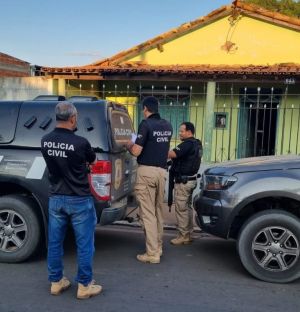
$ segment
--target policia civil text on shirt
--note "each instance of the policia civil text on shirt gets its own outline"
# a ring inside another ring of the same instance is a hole
[[[76,129],[77,121],[77,110],[73,104],[66,102],[60,102],[55,106],[56,120],[57,122],[56,127],[53,131],[43,137],[41,143],[41,150],[48,168],[50,185],[49,209],[48,232],[48,276],[51,283],[51,294],[56,296],[71,286],[70,280],[63,276],[63,244],[68,224],[71,223],[74,231],[77,247],[78,269],[76,280],[78,282],[77,299],[85,299],[100,293],[103,288],[99,285],[95,285],[92,276],[92,263],[94,252],[94,231],[96,223],[96,215],[93,198],[91,194],[88,179],[88,171],[87,164],[93,163],[96,158],[96,154],[92,149],[90,144],[85,138],[75,135],[73,131]]]
[[[195,129],[193,124],[190,122],[184,122],[180,125],[179,132],[179,136],[182,142],[175,148],[168,153],[168,157],[172,159],[172,164],[169,173],[169,189],[168,204],[170,208],[172,204],[173,187],[174,189],[175,213],[177,221],[178,236],[170,241],[175,245],[188,244],[192,242],[193,222],[192,194],[197,184],[198,171],[200,167],[202,152],[202,142],[194,137]]]
[[[146,253],[137,255],[137,259],[142,262],[155,263],[160,263],[160,258],[162,254],[163,242],[163,205],[167,163],[168,152],[170,147],[170,142],[172,135],[172,127],[169,122],[161,118],[158,112],[159,101],[154,97],[146,97],[143,102],[143,113],[145,118],[140,124],[135,142],[128,142],[127,147],[131,154],[137,157],[138,166],[135,190],[137,201],[139,206],[140,220],[144,231],[146,243]]]

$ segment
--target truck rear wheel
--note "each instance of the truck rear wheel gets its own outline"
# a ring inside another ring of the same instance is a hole
[[[0,262],[14,263],[23,261],[29,258],[36,250],[39,244],[41,237],[41,229],[38,218],[34,211],[35,203],[29,198],[17,195],[9,195],[7,196],[0,197]]]
[[[241,229],[237,245],[239,255],[242,263],[248,272],[257,278],[269,282],[284,283],[292,281],[300,277],[300,220],[295,216],[282,210],[270,210],[258,213],[251,217]]]

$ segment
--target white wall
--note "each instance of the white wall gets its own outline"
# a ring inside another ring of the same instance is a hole
[[[0,77],[0,100],[29,100],[39,95],[53,94],[53,83],[52,79],[47,79],[44,77]]]

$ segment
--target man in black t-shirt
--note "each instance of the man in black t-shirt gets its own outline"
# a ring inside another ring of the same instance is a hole
[[[140,213],[140,220],[145,233],[146,243],[146,253],[137,255],[137,259],[142,262],[155,263],[160,263],[160,256],[162,255],[163,217],[163,206],[167,161],[168,152],[172,135],[172,127],[169,122],[161,118],[158,112],[159,101],[154,97],[146,97],[143,102],[143,111],[145,119],[140,124],[138,129],[137,138],[132,142],[128,142],[127,147],[131,154],[137,157],[138,166],[136,183],[135,188],[136,197],[139,205]]]
[[[202,142],[194,138],[195,129],[193,124],[190,122],[184,122],[180,125],[179,132],[179,136],[182,142],[175,148],[168,153],[168,157],[172,159],[172,165],[170,169],[171,172],[170,177],[175,181],[174,190],[175,212],[177,221],[177,225],[179,233],[177,237],[171,240],[171,243],[175,245],[188,244],[192,242],[193,222],[192,194],[197,184],[197,175],[200,165],[202,153]],[[171,184],[173,181],[169,181]]]
[[[49,206],[48,237],[48,268],[49,280],[51,283],[51,294],[56,296],[71,286],[70,280],[63,276],[63,264],[62,260],[63,252],[63,244],[68,224],[71,223],[74,231],[77,246],[78,266],[78,271],[76,279],[78,283],[77,299],[84,299],[99,294],[103,288],[99,285],[95,285],[92,276],[92,262],[94,251],[94,230],[96,223],[96,216],[93,198],[90,191],[88,179],[88,170],[87,165],[95,162],[96,156],[89,142],[84,138],[73,134],[77,124],[77,111],[73,104],[66,102],[61,102],[56,105],[55,109],[57,125],[55,129],[50,133],[44,136],[41,141],[41,150],[49,172],[50,189]]]

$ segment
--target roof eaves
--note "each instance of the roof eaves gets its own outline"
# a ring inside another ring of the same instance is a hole
[[[227,65],[179,65],[157,66],[141,64],[140,65],[132,66],[132,64],[125,63],[121,65],[107,66],[94,66],[58,68],[42,68],[43,72],[49,75],[54,74],[86,74],[90,73],[101,74],[114,74],[141,73],[186,74],[219,74],[223,75],[228,74],[270,74],[274,75],[287,74],[287,73],[300,75],[300,64],[288,63],[276,64],[268,66],[268,65]]]

